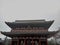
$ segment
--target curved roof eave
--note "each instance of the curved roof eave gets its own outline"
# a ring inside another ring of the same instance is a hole
[[[44,26],[48,28],[51,26],[54,21],[55,20],[51,21],[43,21],[37,22],[39,21],[35,22],[5,22],[10,28],[17,27],[18,24],[20,27],[21,24],[26,25],[38,25],[36,26],[41,25],[43,27]]]

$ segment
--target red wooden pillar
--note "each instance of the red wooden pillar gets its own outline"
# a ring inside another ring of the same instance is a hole
[[[24,39],[24,45],[27,45],[27,41],[28,40]]]
[[[38,45],[41,45],[41,40],[39,39]]]
[[[18,45],[18,38],[16,42],[17,44]]]
[[[21,45],[21,40],[20,39],[18,43],[20,44],[18,45]]]
[[[17,45],[19,45],[19,39],[17,39]]]
[[[10,45],[12,45],[12,38],[11,41]]]
[[[47,38],[46,40],[46,45],[48,45]]]
[[[32,45],[34,45],[34,40],[32,38]]]

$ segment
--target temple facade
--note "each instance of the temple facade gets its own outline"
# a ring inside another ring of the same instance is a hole
[[[48,45],[47,40],[49,38],[55,34],[57,32],[49,32],[48,30],[54,21],[50,21],[40,20],[17,20],[14,22],[4,22],[11,28],[11,32],[0,32],[3,34],[7,36],[13,38],[11,40],[11,44],[9,45]]]

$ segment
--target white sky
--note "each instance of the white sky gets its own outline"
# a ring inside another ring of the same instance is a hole
[[[60,0],[0,0],[0,30],[3,31],[10,31],[10,29],[5,23],[4,25],[4,21],[11,21],[20,20],[33,19],[42,19],[51,20],[55,20],[55,21],[49,30],[57,30],[57,29],[60,25],[60,19],[59,21],[60,17]],[[1,36],[1,35],[0,34],[0,36]],[[3,36],[2,35],[2,37],[3,37]]]

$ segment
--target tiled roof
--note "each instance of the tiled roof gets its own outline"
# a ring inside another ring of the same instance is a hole
[[[5,22],[8,26],[12,28],[16,28],[17,26],[17,28],[30,26],[31,27],[40,27],[49,28],[52,24],[54,21],[55,20],[51,21],[39,20],[17,20],[19,21],[11,22]]]
[[[47,35],[45,36],[50,36],[50,37],[56,33],[58,32],[36,32],[38,33],[34,32],[0,32],[3,34],[10,37],[15,37],[24,36],[22,37],[27,36],[42,36]]]

